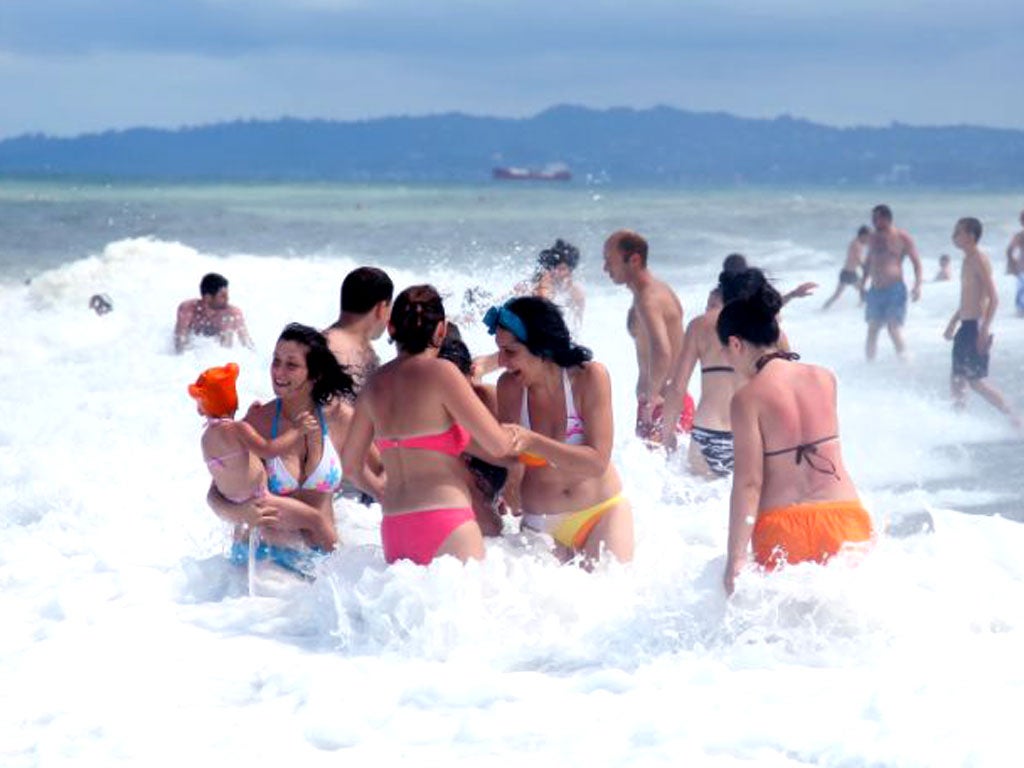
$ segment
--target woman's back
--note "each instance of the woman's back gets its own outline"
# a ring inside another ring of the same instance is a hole
[[[763,481],[759,506],[761,511],[798,503],[857,498],[856,490],[846,471],[842,460],[836,404],[836,383],[832,373],[821,367],[785,361],[772,361],[735,395],[754,410],[763,451]]]
[[[460,455],[468,440],[461,426],[457,425],[446,403],[446,393],[451,391],[453,377],[469,388],[453,365],[436,357],[415,355],[400,357],[379,369],[363,392],[374,426],[374,438],[380,450],[387,480],[381,501],[386,511],[407,511],[470,502]]]
[[[715,327],[720,309],[713,309],[694,319],[695,329],[694,337],[697,350],[697,357],[701,374],[701,388],[700,399],[694,415],[694,424],[707,429],[729,431],[731,427],[729,415],[731,401],[738,385],[738,380],[718,338]]]

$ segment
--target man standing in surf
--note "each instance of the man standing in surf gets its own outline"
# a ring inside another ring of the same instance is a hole
[[[627,230],[619,230],[610,235],[604,245],[604,270],[616,285],[625,284],[633,294],[633,302],[627,316],[627,327],[635,342],[638,362],[636,434],[643,439],[657,442],[661,441],[661,415],[664,396],[670,375],[677,367],[684,339],[682,304],[672,288],[654,276],[647,266],[648,243],[640,234]]]
[[[957,221],[952,238],[955,245],[964,255],[961,277],[961,295],[959,307],[950,319],[944,334],[945,339],[953,341],[952,360],[951,391],[957,411],[965,408],[966,389],[968,385],[984,399],[1009,418],[1014,427],[1021,428],[1020,420],[999,392],[986,382],[992,338],[990,327],[998,305],[998,295],[989,258],[977,245],[983,232],[979,219],[968,217]]]
[[[914,283],[910,295],[911,299],[916,302],[920,299],[923,269],[914,241],[907,232],[894,226],[892,210],[886,205],[876,205],[872,212],[872,223],[875,229],[869,237],[865,269],[866,276],[865,285],[866,320],[868,324],[866,347],[866,357],[870,362],[876,358],[878,334],[884,325],[887,329],[897,354],[901,359],[905,358],[905,343],[902,336],[902,327],[906,319],[907,290],[903,274],[903,258],[909,257],[914,270]]]

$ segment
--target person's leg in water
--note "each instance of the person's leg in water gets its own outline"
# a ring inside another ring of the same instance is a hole
[[[906,346],[902,336],[902,323],[893,321],[887,323],[887,329],[898,357],[902,360],[906,360]]]
[[[1015,412],[1008,404],[1002,394],[988,383],[985,379],[974,379],[966,381],[970,387],[986,401],[1006,416],[1010,421],[1012,425],[1018,429],[1022,428],[1022,423],[1019,417]]]
[[[626,498],[604,513],[587,538],[583,551],[588,561],[596,562],[603,552],[608,552],[622,563],[632,561],[634,552],[634,540],[633,519],[631,505]]]
[[[881,328],[881,324],[876,322],[870,322],[868,326],[866,345],[866,357],[868,361],[873,361],[877,354],[877,348],[878,338]]]
[[[837,286],[832,296],[827,300],[822,309],[824,310],[828,310],[840,296],[844,292],[846,285],[840,281]]]
[[[950,381],[951,385],[951,393],[954,403],[954,409],[958,411],[963,411],[966,406],[966,392],[967,380],[962,376],[953,374]]]
[[[443,555],[452,555],[465,562],[471,559],[482,560],[485,555],[484,543],[481,530],[476,520],[472,519],[460,525],[451,532],[439,548],[434,556],[434,560]]]

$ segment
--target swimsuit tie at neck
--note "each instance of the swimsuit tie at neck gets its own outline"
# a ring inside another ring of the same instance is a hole
[[[765,354],[759,357],[755,363],[755,372],[759,372],[771,361],[775,359],[783,359],[789,361],[796,361],[800,359],[800,354],[793,352],[789,352],[778,350],[777,351]]]

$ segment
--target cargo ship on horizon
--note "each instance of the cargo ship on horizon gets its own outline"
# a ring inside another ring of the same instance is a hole
[[[571,171],[563,163],[546,167],[540,170],[519,167],[505,166],[494,167],[492,171],[492,177],[497,180],[528,180],[551,181],[570,181],[572,177]]]

